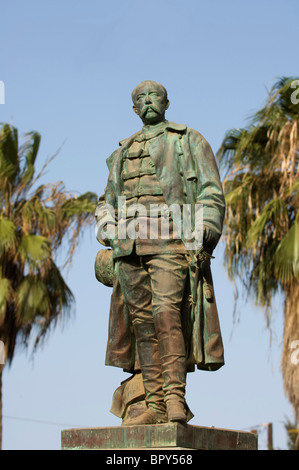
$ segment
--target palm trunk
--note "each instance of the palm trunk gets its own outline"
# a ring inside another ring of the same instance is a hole
[[[297,428],[299,432],[299,281],[295,279],[285,290],[285,297],[284,314],[285,318],[284,325],[283,351],[282,356],[282,372],[285,392],[293,406],[294,411],[297,423]],[[297,440],[297,448],[299,451],[299,434]]]
[[[2,374],[4,366],[3,364],[0,364],[0,450],[2,450]]]

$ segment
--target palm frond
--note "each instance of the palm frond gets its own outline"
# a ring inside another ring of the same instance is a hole
[[[41,138],[40,134],[36,132],[32,132],[25,135],[29,139],[23,145],[20,150],[20,154],[23,155],[25,162],[24,167],[20,176],[20,184],[26,186],[31,182],[34,175],[35,167],[34,167],[38,152],[40,144]]]
[[[23,323],[32,322],[36,316],[43,316],[49,313],[49,310],[51,306],[50,301],[48,294],[47,285],[40,279],[36,276],[29,275],[24,277],[17,289],[18,314],[22,322]]]
[[[0,130],[0,191],[3,190],[3,186],[9,182],[13,183],[15,178],[19,172],[19,168],[18,147],[17,149],[18,142],[18,138],[17,131],[13,128],[12,128],[7,124],[3,124]]]
[[[12,221],[0,214],[0,253],[7,249],[13,249],[14,243],[15,245],[16,235],[16,231],[17,229],[15,225]]]
[[[287,215],[287,209],[284,200],[278,198],[270,201],[263,209],[260,215],[255,220],[249,230],[247,236],[246,243],[249,248],[253,248],[259,244],[261,236],[269,237],[269,235],[273,236],[273,232],[278,229],[277,228],[278,221],[283,220]]]
[[[275,253],[274,262],[275,260],[275,270],[277,277],[283,284],[287,284],[291,282],[294,277],[299,278],[299,218],[297,218],[285,236],[279,244]]]
[[[0,276],[0,325],[5,315],[7,303],[9,300],[11,295],[12,287],[11,282],[10,280],[6,278],[2,278],[2,276]]]
[[[50,243],[48,239],[42,236],[33,234],[23,234],[21,241],[18,247],[17,254],[23,261],[28,263],[30,267],[34,269],[38,266],[41,266],[44,261],[50,256]]]

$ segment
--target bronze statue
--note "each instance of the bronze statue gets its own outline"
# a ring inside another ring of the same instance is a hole
[[[99,241],[113,250],[100,250],[96,263],[98,280],[113,287],[110,312],[106,364],[119,367],[137,377],[142,377],[146,405],[135,415],[123,420],[123,425],[148,424],[171,422],[186,423],[191,416],[185,399],[186,375],[195,369],[218,370],[224,363],[222,341],[210,267],[210,260],[221,235],[225,208],[223,192],[215,159],[209,144],[200,133],[186,126],[167,121],[165,115],[169,102],[165,88],[161,84],[151,81],[144,81],[133,90],[132,97],[134,110],[143,122],[142,130],[120,142],[120,146],[107,160],[109,175],[104,195],[100,198],[96,213]]]

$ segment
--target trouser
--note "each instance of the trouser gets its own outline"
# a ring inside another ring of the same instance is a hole
[[[185,405],[186,367],[186,354],[181,322],[181,309],[188,269],[187,261],[184,254],[164,254],[148,255],[140,257],[134,254],[119,259],[119,281],[124,295],[124,299],[130,313],[133,327],[136,338],[137,348],[143,379],[147,406],[159,412],[165,412],[167,403],[172,400],[178,400]]]

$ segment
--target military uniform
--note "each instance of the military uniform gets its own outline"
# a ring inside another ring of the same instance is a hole
[[[224,198],[215,159],[209,145],[198,132],[181,125],[165,121],[155,126],[145,127],[141,131],[120,143],[120,148],[111,155],[107,161],[110,172],[104,198],[100,201],[99,207],[105,203],[115,208],[117,230],[114,239],[108,241],[113,249],[114,267],[114,280],[110,314],[106,364],[122,367],[129,372],[141,367],[147,404],[163,416],[170,402],[178,401],[185,404],[186,371],[194,369],[194,365],[201,369],[214,370],[224,365],[223,348],[209,262],[202,262],[201,267],[195,266],[183,235],[177,236],[174,220],[166,210],[164,214],[169,220],[169,237],[164,238],[159,229],[156,238],[149,237],[149,211],[153,204],[167,208],[176,203],[179,207],[189,203],[194,211],[195,204],[203,204],[203,222],[215,235],[217,242],[221,234],[224,214]],[[125,216],[118,205],[119,197],[125,198],[126,207]],[[127,236],[134,229],[137,235],[123,238],[118,235],[125,226]],[[133,212],[139,202],[147,213]],[[163,218],[160,213],[160,223]]]
[[[173,221],[164,197],[156,172],[155,165],[149,153],[149,148],[152,140],[164,133],[167,122],[159,123],[154,129],[149,130],[145,127],[134,139],[129,148],[124,152],[120,183],[120,194],[124,199],[124,206],[121,212],[118,207],[118,229],[124,238],[117,238],[114,243],[114,258],[125,256],[134,250],[137,255],[141,256],[162,253],[186,253],[185,247],[173,225]]]

